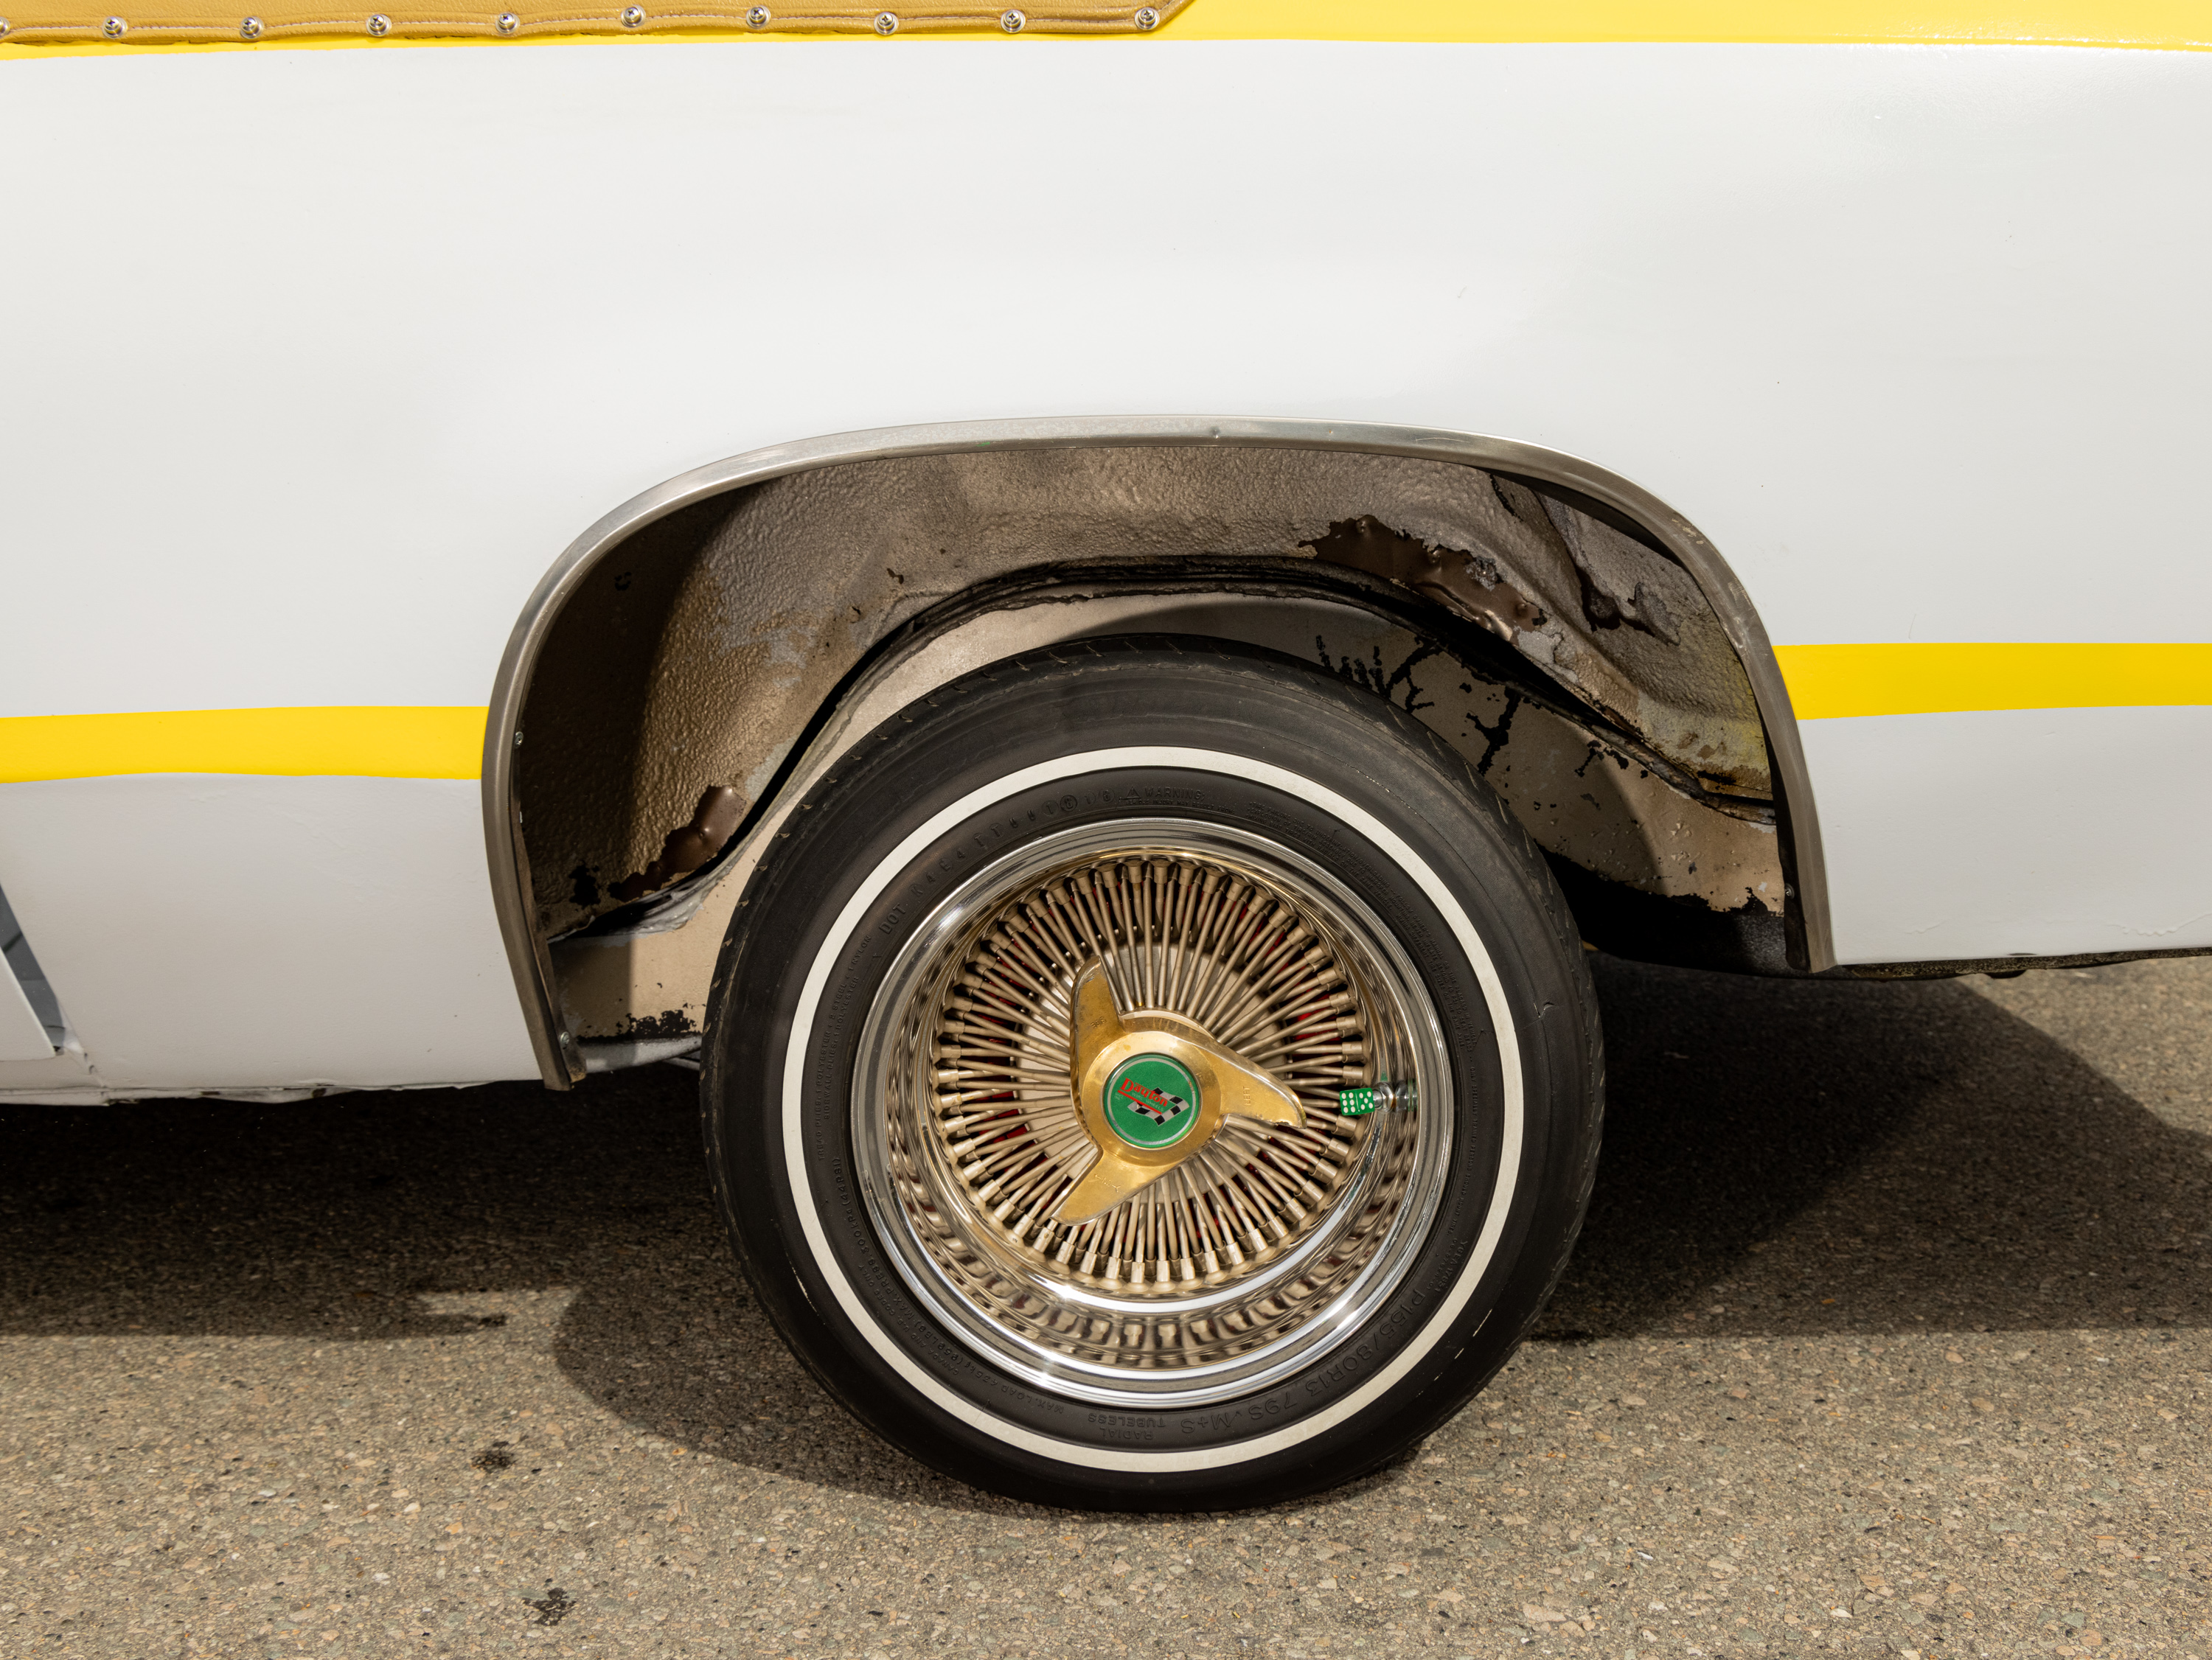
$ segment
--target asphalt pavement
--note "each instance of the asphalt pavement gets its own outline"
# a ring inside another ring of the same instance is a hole
[[[848,1420],[787,1355],[744,1290],[705,1190],[690,1074],[660,1066],[554,1096],[532,1086],[349,1095],[282,1107],[180,1100],[94,1109],[0,1107],[0,1656],[817,1655],[821,1657],[1182,1655],[1723,1657],[2212,1654],[2212,1459],[2206,1445],[2212,1252],[2212,960],[2192,960],[1936,984],[1773,983],[1599,962],[1613,1083],[1607,1148],[1583,1245],[1537,1337],[1472,1407],[1401,1464],[1310,1502],[1225,1516],[1110,1517],[1011,1504],[915,1465]]]

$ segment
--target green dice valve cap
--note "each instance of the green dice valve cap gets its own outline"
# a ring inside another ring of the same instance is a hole
[[[1339,1109],[1341,1116],[1362,1118],[1380,1109],[1410,1110],[1415,1103],[1415,1086],[1409,1081],[1394,1083],[1383,1079],[1371,1085],[1343,1089],[1339,1092]]]

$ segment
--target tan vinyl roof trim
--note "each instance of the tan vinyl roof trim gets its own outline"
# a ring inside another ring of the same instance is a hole
[[[1190,1],[1058,0],[1013,9],[983,9],[969,0],[890,0],[888,4],[828,4],[802,0],[790,6],[685,3],[665,11],[647,4],[593,8],[520,4],[506,7],[376,9],[373,0],[356,15],[333,16],[331,6],[252,8],[252,0],[234,0],[240,9],[227,15],[191,0],[126,0],[120,14],[92,10],[77,0],[8,0],[0,39],[9,45],[115,43],[128,45],[343,39],[364,41],[479,37],[495,39],[554,35],[631,35],[708,31],[772,34],[798,33],[878,34],[987,31],[1007,33],[1136,34],[1148,32],[1183,9]]]

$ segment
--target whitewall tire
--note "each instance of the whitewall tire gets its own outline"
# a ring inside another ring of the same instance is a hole
[[[1501,1366],[1557,1279],[1580,1222],[1597,1151],[1602,1067],[1595,1005],[1574,927],[1541,859],[1463,761],[1401,711],[1304,664],[1219,642],[1150,637],[1065,646],[995,665],[929,696],[863,742],[811,794],[750,886],[718,964],[702,1084],[711,1167],[735,1240],[763,1303],[798,1354],[859,1416],[921,1459],[973,1484],[1042,1502],[1104,1508],[1217,1508],[1307,1493],[1374,1469],[1425,1435]]]

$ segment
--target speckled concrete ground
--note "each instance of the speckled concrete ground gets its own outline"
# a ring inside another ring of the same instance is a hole
[[[1601,963],[1614,1088],[1607,1151],[1584,1246],[1538,1340],[1477,1403],[1402,1466],[1311,1503],[1237,1516],[1119,1519],[1009,1505],[915,1467],[853,1425],[790,1360],[749,1303],[719,1236],[701,1178],[688,1075],[658,1068],[559,1098],[522,1086],[258,1107],[196,1102],[0,1114],[0,1654],[94,1657],[549,1653],[763,1656],[1220,1654],[1671,1657],[2210,1654],[2207,1137],[2212,1128],[2212,963],[2197,960],[1940,985],[1777,984]]]

